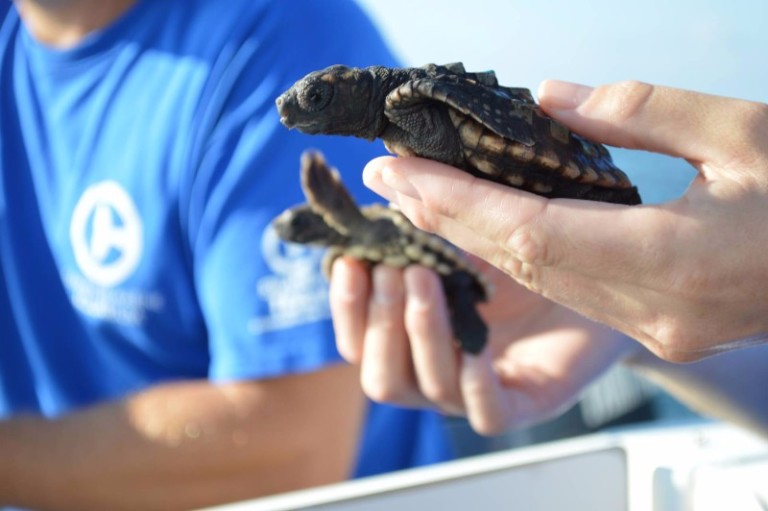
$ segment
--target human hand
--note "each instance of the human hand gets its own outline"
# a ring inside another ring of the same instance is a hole
[[[467,416],[473,428],[481,434],[496,434],[513,427],[523,427],[556,415],[574,402],[583,388],[619,359],[630,354],[638,345],[630,340],[531,292],[486,263],[478,262],[496,290],[490,301],[479,308],[489,327],[489,344],[480,355],[466,355],[453,343],[440,281],[432,271],[416,265],[402,270],[379,265],[370,273],[365,265],[350,258],[340,258],[334,264],[331,281],[331,305],[339,350],[347,361],[361,366],[361,380],[364,391],[374,400],[407,406],[437,408],[447,413]]]
[[[396,204],[419,227],[437,233],[495,265],[532,290],[637,339],[658,356],[669,361],[691,361],[725,350],[766,341],[768,329],[768,267],[763,258],[768,236],[768,105],[633,82],[605,86],[595,89],[559,82],[544,82],[539,92],[542,109],[580,134],[606,144],[657,152],[687,159],[700,173],[681,199],[659,205],[628,206],[560,199],[550,200],[484,180],[436,162],[414,158],[380,158],[370,163],[363,174],[367,185]]]

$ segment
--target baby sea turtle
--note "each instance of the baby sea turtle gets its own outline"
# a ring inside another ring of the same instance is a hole
[[[381,66],[354,68],[338,65],[308,74],[275,100],[283,124],[309,134],[334,134],[355,136],[371,140],[380,137],[390,152],[403,156],[420,156],[449,164],[481,177],[548,197],[574,198],[635,205],[641,202],[638,192],[625,174],[614,165],[606,148],[575,133],[542,112],[527,89],[500,86],[493,71],[475,73],[466,72],[461,62],[447,65],[430,64],[419,68],[389,68]]]
[[[372,264],[385,264],[397,267],[404,267],[411,264],[421,264],[435,270],[442,281],[454,335],[462,349],[469,353],[478,354],[487,342],[487,327],[476,309],[476,304],[487,299],[490,288],[484,276],[454,248],[438,237],[417,228],[398,210],[379,204],[359,208],[341,181],[338,172],[328,166],[321,153],[308,151],[301,156],[301,184],[308,202],[285,211],[272,222],[279,237],[290,242],[330,247],[323,261],[323,269],[328,277],[334,259],[345,254]]]

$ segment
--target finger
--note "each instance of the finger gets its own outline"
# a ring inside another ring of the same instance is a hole
[[[414,367],[419,388],[426,399],[448,414],[463,414],[463,405],[458,380],[458,362],[442,286],[434,271],[415,265],[407,268],[404,272],[406,291],[405,323],[409,338]]]
[[[463,355],[460,384],[468,420],[475,431],[483,435],[494,435],[499,434],[511,427],[514,410],[506,396],[492,365],[490,350],[486,350],[478,355]]]
[[[496,184],[481,181],[477,184],[488,189],[478,195],[493,198],[485,208],[479,208],[480,220],[468,225],[426,209],[424,203],[401,194],[399,199],[400,209],[418,224],[429,224],[425,226],[448,239],[465,250],[484,259],[512,277],[521,285],[575,310],[596,321],[605,322],[652,347],[660,312],[655,306],[663,300],[668,285],[677,266],[674,264],[675,252],[662,249],[667,244],[665,240],[673,239],[675,226],[684,224],[686,220],[678,218],[675,225],[630,218],[623,220],[627,225],[612,231],[621,226],[622,215],[643,211],[639,207],[619,208],[621,215],[597,215],[602,205],[582,201],[548,201],[545,213],[553,216],[549,219],[539,219],[519,228],[517,236],[530,236],[515,240],[522,248],[511,250],[511,241],[505,244],[493,239],[494,225],[502,227],[515,221],[514,217],[506,218],[508,193],[515,191],[501,188],[501,195],[496,201],[494,198]],[[427,192],[446,201],[448,210],[465,219],[466,211],[450,210],[451,204],[460,198],[450,196],[450,192]],[[441,180],[451,181],[452,176],[431,175],[422,181],[433,186]],[[470,186],[463,187],[469,203],[476,200]],[[652,208],[647,210],[652,220],[659,212]],[[404,159],[393,160],[392,165],[400,165],[408,161]],[[593,218],[583,223],[573,221],[573,218]],[[459,172],[456,178],[473,180]],[[504,233],[497,236],[510,239],[513,236]],[[622,320],[625,316],[636,320],[632,322]],[[643,275],[655,276],[655,279],[643,278]],[[642,278],[642,287],[636,284]],[[426,222],[418,218],[430,218]]]
[[[437,231],[463,249],[484,259],[525,287],[553,301],[566,306],[595,321],[608,324],[631,337],[640,341],[657,354],[662,348],[657,339],[659,325],[664,326],[660,319],[666,311],[659,309],[658,304],[663,303],[667,293],[666,288],[672,280],[671,274],[675,273],[673,265],[669,264],[665,270],[649,269],[655,255],[643,256],[645,252],[652,252],[647,246],[635,251],[641,256],[639,261],[625,268],[617,267],[619,273],[615,279],[609,279],[611,264],[619,260],[601,259],[604,254],[592,254],[589,264],[604,264],[594,268],[595,277],[583,271],[588,265],[573,271],[555,266],[544,267],[528,264],[499,249],[499,245],[477,235],[477,230],[465,227],[449,218],[441,218],[433,224],[439,226]],[[639,286],[630,278],[640,271],[657,276],[658,280],[650,280]],[[516,305],[524,303],[525,295],[514,296],[514,304],[505,308],[507,314]],[[407,212],[411,199],[402,201],[402,209]],[[515,289],[501,284],[502,290],[514,294]],[[496,314],[505,314],[501,309]]]
[[[364,264],[351,258],[339,258],[334,262],[330,282],[329,298],[337,346],[340,353],[344,359],[353,364],[358,364],[362,361],[363,343],[367,321],[367,311],[370,292],[370,284],[368,271]]]
[[[411,186],[408,180],[398,175],[393,176],[393,179],[402,178],[399,184],[387,184],[383,182],[382,174],[393,165],[397,165],[398,158],[391,156],[382,156],[372,160],[364,167],[363,174],[363,181],[366,186],[383,197],[393,205],[399,206],[399,194],[418,200],[422,200],[416,189]]]
[[[450,218],[475,228],[475,223],[484,222],[477,234],[492,240],[497,240],[507,232],[510,222],[523,223],[535,215],[546,206],[546,199],[538,196],[472,176],[468,173],[435,161],[419,158],[401,158],[383,157],[372,160],[364,169],[363,178],[366,186],[400,206],[418,227],[435,232],[439,231],[441,216]],[[475,216],[474,212],[480,212],[483,216]]]
[[[538,93],[541,106],[549,114],[588,138],[611,145],[652,151],[685,158],[697,162],[706,161],[728,163],[757,141],[757,137],[764,136],[768,117],[766,105],[735,99],[630,81],[595,88],[564,82],[550,80],[542,83]]]
[[[366,167],[364,177],[367,185],[397,201],[402,211],[418,226],[437,233],[502,269],[519,280],[533,282],[535,276],[530,273],[551,267],[609,280],[629,281],[634,277],[628,269],[637,272],[646,272],[659,268],[669,268],[669,253],[658,249],[668,240],[675,238],[684,221],[670,222],[663,217],[661,207],[629,206],[563,199],[550,200],[475,177],[446,165],[428,160],[413,158],[375,159]]]
[[[416,384],[404,322],[405,292],[401,270],[379,264],[372,271],[372,297],[368,304],[367,322],[361,368],[361,384],[366,394],[375,401],[397,403],[402,405],[413,406],[423,403]]]

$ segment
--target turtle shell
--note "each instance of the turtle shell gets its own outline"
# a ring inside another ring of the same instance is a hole
[[[385,101],[385,113],[394,123],[399,122],[405,112],[442,105],[447,108],[448,116],[458,136],[464,161],[461,167],[477,175],[550,197],[568,197],[634,204],[641,202],[639,196],[626,174],[616,167],[604,146],[590,141],[570,131],[567,127],[543,113],[527,89],[500,86],[486,74],[483,79],[478,79],[478,73],[453,74],[447,73],[419,77],[404,83],[388,94]],[[419,151],[409,147],[407,153],[419,155]]]

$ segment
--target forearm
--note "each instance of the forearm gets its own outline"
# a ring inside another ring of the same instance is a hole
[[[312,411],[298,407],[292,410],[290,393],[283,404],[259,386],[213,386],[205,382],[190,382],[156,387],[121,402],[105,404],[55,420],[36,418],[18,418],[0,424],[0,441],[4,458],[0,466],[0,502],[41,509],[183,509],[247,498],[340,480],[347,476],[352,461],[359,418],[354,400],[349,404],[351,416],[337,415],[330,438],[317,438],[325,428],[311,419]],[[328,397],[315,396],[317,402]]]
[[[768,437],[768,345],[731,351],[690,364],[675,364],[663,361],[644,350],[627,361],[629,365],[659,384],[682,401],[697,411],[705,415],[739,424]]]

